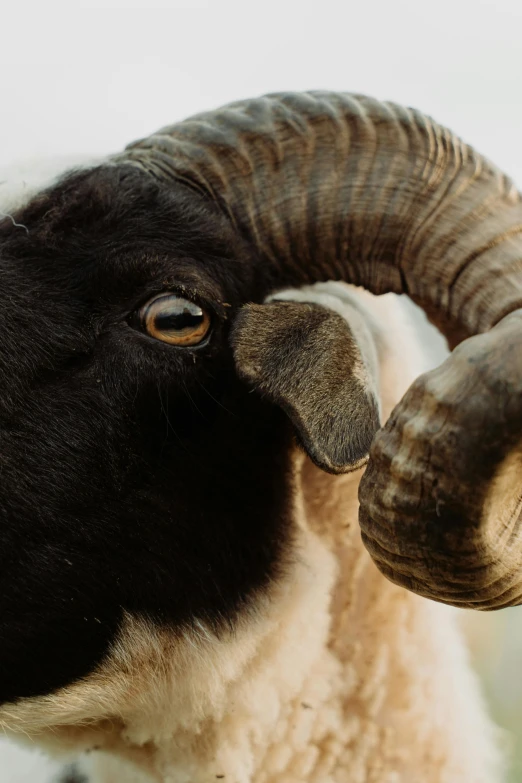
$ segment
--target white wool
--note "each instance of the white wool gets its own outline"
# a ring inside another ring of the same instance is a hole
[[[53,157],[46,159],[24,160],[0,168],[0,219],[3,215],[9,216],[25,205],[35,195],[43,189],[49,187],[56,182],[63,173],[71,169],[77,170],[90,167],[100,163],[102,159],[96,159],[91,156],[78,155],[76,156]]]

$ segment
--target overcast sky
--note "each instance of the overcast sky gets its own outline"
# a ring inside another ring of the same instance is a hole
[[[146,11],[143,3],[109,2],[103,8],[72,1],[62,8],[42,1],[38,6],[6,4],[2,6],[0,40],[1,98],[0,165],[41,154],[100,153],[119,150],[128,142],[187,115],[236,99],[271,91],[321,88],[361,92],[416,106],[452,128],[522,183],[522,0],[439,0],[431,5],[423,0],[378,0],[299,2],[202,1],[153,3]]]

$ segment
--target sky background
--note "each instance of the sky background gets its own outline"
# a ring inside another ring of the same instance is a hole
[[[33,6],[22,3],[2,5],[0,36],[1,117],[0,129],[0,165],[35,155],[115,152],[134,139],[191,114],[236,99],[274,91],[319,88],[360,92],[418,107],[456,131],[522,183],[522,3],[518,0],[439,0],[435,5],[418,0],[322,0],[318,2],[232,2],[228,0],[152,3],[152,7],[107,1],[104,7],[72,2],[62,8],[45,2]]]
[[[350,0],[234,2],[225,0],[156,3],[106,2],[102,5],[70,1],[65,7],[51,2],[1,4],[0,22],[0,167],[44,156],[97,155],[120,150],[127,143],[186,116],[237,99],[273,91],[316,89],[348,90],[417,107],[449,127],[498,164],[522,186],[522,0],[440,0],[432,5],[422,0]],[[486,616],[473,616],[469,623],[474,652],[496,718],[509,730],[506,736],[513,747],[522,747],[522,609]],[[42,759],[23,756],[0,742],[0,783],[42,783]],[[513,769],[513,781],[522,781],[522,774]]]

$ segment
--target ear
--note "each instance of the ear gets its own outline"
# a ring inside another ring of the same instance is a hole
[[[380,427],[376,349],[370,331],[359,310],[330,295],[313,295],[314,301],[273,301],[262,305],[248,304],[241,310],[234,325],[231,337],[238,374],[265,397],[282,408],[294,424],[298,438],[310,458],[322,469],[332,473],[350,472],[365,464],[373,436]],[[276,295],[279,300],[285,297],[310,298],[310,293],[292,292]]]

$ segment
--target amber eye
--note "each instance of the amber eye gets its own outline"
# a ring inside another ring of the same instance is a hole
[[[202,342],[210,330],[210,317],[200,306],[189,300],[180,297],[174,294],[161,294],[151,300],[140,309],[138,314],[141,326],[151,337],[173,345],[182,346],[193,346]]]

